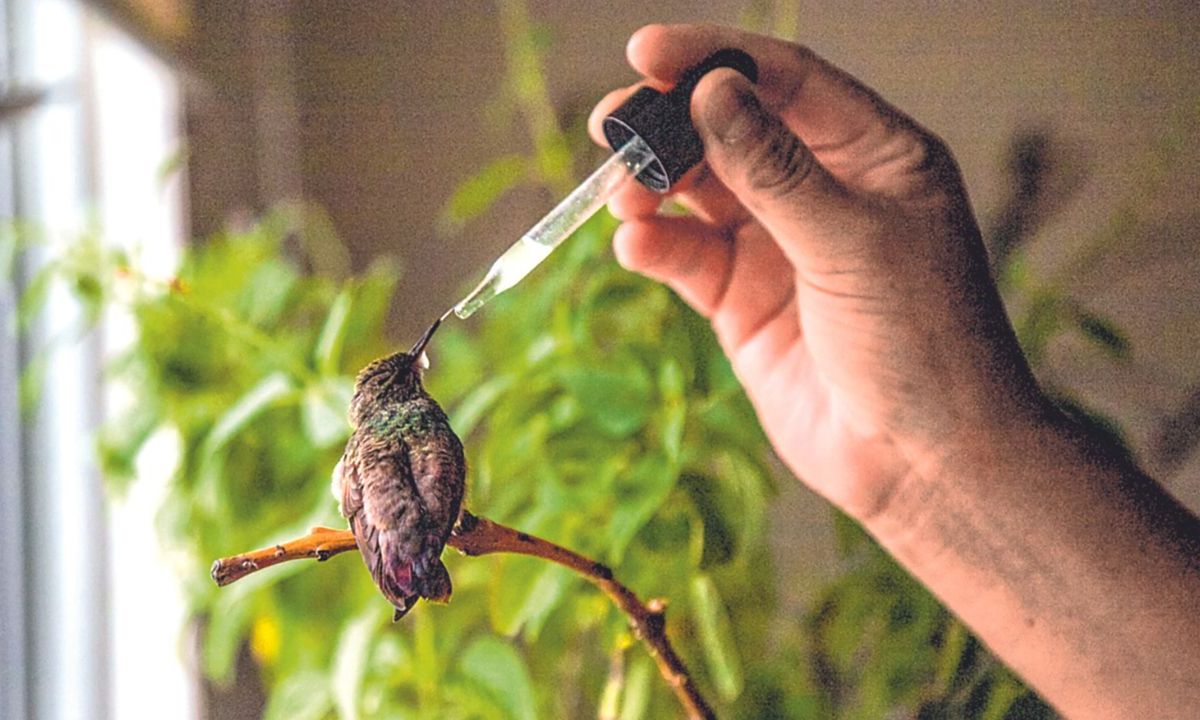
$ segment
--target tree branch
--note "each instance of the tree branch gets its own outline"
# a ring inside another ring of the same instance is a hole
[[[616,580],[608,567],[551,542],[474,515],[464,510],[447,543],[467,556],[477,556],[496,553],[511,553],[541,558],[571,569],[602,590],[627,616],[636,634],[647,646],[661,673],[692,720],[712,720],[717,716],[703,697],[682,660],[676,653],[665,632],[665,601],[656,598],[644,603],[628,588]],[[351,531],[317,527],[305,537],[252,552],[220,559],[214,562],[210,573],[219,586],[224,586],[258,570],[290,560],[312,558],[323,561],[337,554],[357,548]]]

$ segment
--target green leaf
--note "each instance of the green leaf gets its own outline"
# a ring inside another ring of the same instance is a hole
[[[662,435],[662,445],[667,459],[673,463],[678,463],[681,457],[687,412],[684,383],[684,372],[677,361],[671,359],[662,366],[659,375],[659,389],[663,402],[660,431]]]
[[[1024,316],[1014,323],[1018,338],[1023,349],[1031,362],[1035,364],[1043,359],[1050,341],[1061,328],[1063,323],[1062,300],[1056,295],[1045,292],[1033,298]]]
[[[500,398],[507,391],[515,384],[515,375],[500,375],[489,379],[473,388],[461,401],[456,404],[450,414],[451,425],[459,436],[465,438],[470,435],[483,417]]]
[[[529,620],[541,619],[557,605],[570,583],[570,574],[564,569],[537,559],[521,557],[507,557],[497,560],[489,585],[489,617],[496,632],[512,637],[518,634]],[[540,627],[533,630],[533,637]]]
[[[872,542],[870,537],[859,523],[837,509],[833,509],[833,525],[835,544],[839,553],[844,556],[848,556]]]
[[[737,555],[739,540],[736,528],[736,518],[743,515],[741,503],[712,478],[689,473],[685,473],[679,480],[679,485],[687,492],[703,525],[703,547],[700,559],[700,568],[707,568],[729,562]]]
[[[1007,673],[1001,673],[993,684],[988,695],[987,703],[980,716],[980,720],[1002,720],[1012,705],[1024,692],[1024,688],[1017,680]]]
[[[109,483],[109,487],[118,493],[123,492],[135,475],[134,463],[140,450],[152,433],[159,427],[161,420],[161,410],[151,398],[132,404],[121,416],[107,422],[101,428],[96,441],[96,449],[101,469]]]
[[[613,513],[608,525],[609,558],[615,565],[620,563],[629,544],[665,501],[675,486],[678,478],[678,469],[661,458],[652,455],[643,458],[630,472],[625,485],[634,489],[626,497],[622,498]]]
[[[522,611],[524,617],[525,637],[531,644],[537,642],[542,628],[553,612],[568,596],[568,590],[576,584],[576,578],[566,569],[553,565],[547,565],[547,571],[540,575],[534,585],[530,594],[530,601],[526,603]]]
[[[586,414],[600,430],[614,437],[625,437],[635,432],[645,424],[652,407],[652,382],[644,367],[630,357],[616,359],[613,368],[601,366],[581,366],[562,368],[557,375],[566,390],[577,397]]]
[[[487,211],[504,193],[527,179],[529,167],[529,162],[525,157],[513,154],[499,157],[490,162],[473,177],[460,184],[447,203],[438,222],[439,232],[446,233],[459,230],[463,225]]]
[[[50,350],[44,350],[34,354],[27,362],[20,375],[18,392],[19,398],[19,404],[23,413],[32,412],[41,396],[50,359]]]
[[[211,511],[216,509],[220,502],[218,488],[223,469],[223,464],[219,454],[228,442],[271,406],[295,398],[295,391],[291,379],[281,371],[268,376],[254,386],[220,416],[204,439],[198,453],[199,468],[196,481],[195,500],[202,507]]]
[[[723,601],[715,584],[708,575],[698,575],[692,579],[691,594],[693,615],[708,666],[720,697],[727,702],[732,701],[740,695],[743,688],[742,666],[733,637],[732,627]]]
[[[352,304],[352,297],[348,289],[343,289],[337,296],[331,305],[314,348],[313,360],[319,374],[326,376],[337,375],[347,324]]]
[[[1001,292],[1007,299],[1010,294],[1026,291],[1034,285],[1034,274],[1031,270],[1028,254],[1021,250],[1008,254],[1004,265],[997,269],[997,283]]]
[[[291,264],[281,259],[274,259],[261,263],[251,269],[250,276],[238,295],[233,309],[236,316],[252,325],[261,326],[269,326],[275,323],[291,304],[295,290],[300,281],[297,271]]]
[[[965,627],[961,622],[951,619],[947,624],[936,670],[936,679],[938,686],[949,692],[952,688],[959,669],[969,636]]]
[[[350,427],[346,418],[347,410],[353,397],[353,383],[346,377],[325,377],[306,387],[301,404],[302,420],[306,435],[317,448],[325,448],[346,440],[350,433]]]
[[[230,439],[240,432],[261,413],[271,406],[283,400],[293,393],[294,387],[290,378],[282,372],[275,372],[266,377],[248,391],[219,417],[206,437],[201,452],[201,456],[207,456],[219,451]]]
[[[443,711],[437,717],[448,720],[506,720],[507,716],[496,704],[487,690],[469,681],[456,679],[442,679],[438,686],[443,707],[438,709]],[[394,720],[420,720],[431,715],[427,712],[422,718],[417,715],[400,715]],[[393,720],[391,712],[380,716]]]
[[[341,717],[345,720],[356,720],[361,716],[359,704],[364,677],[366,673],[370,645],[375,633],[387,616],[380,612],[379,604],[363,613],[344,626],[334,655],[330,685],[334,702]]]
[[[59,276],[60,266],[54,262],[49,262],[42,266],[25,286],[17,304],[17,325],[19,330],[28,330],[45,305],[54,282]]]
[[[642,720],[646,713],[650,699],[651,681],[655,673],[650,660],[644,656],[639,656],[631,662],[627,671],[620,713],[619,720]]]
[[[263,716],[263,720],[322,720],[333,707],[327,675],[314,670],[302,670],[289,673],[272,689]]]
[[[104,288],[99,277],[94,272],[81,272],[74,275],[71,285],[72,291],[83,312],[88,325],[94,324],[98,319],[102,311],[105,298]]]
[[[511,645],[493,637],[486,636],[477,638],[463,653],[458,666],[464,675],[485,690],[510,720],[534,720],[536,716],[535,703],[530,675],[524,659]]]
[[[155,171],[156,185],[161,189],[165,188],[171,179],[180,174],[185,167],[189,156],[189,149],[184,145],[180,145],[168,153],[160,162]]]

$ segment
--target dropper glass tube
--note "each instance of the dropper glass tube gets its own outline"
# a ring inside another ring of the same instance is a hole
[[[653,152],[641,138],[635,135],[495,261],[482,281],[471,293],[452,309],[459,318],[465,319],[498,294],[514,286],[539,264],[559,245],[605,204],[612,195],[629,179],[635,177],[644,170],[654,158]]]

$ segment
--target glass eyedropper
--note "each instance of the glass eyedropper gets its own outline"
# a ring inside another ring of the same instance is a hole
[[[459,318],[465,319],[498,294],[514,286],[547,257],[551,252],[603,206],[627,180],[640,174],[654,158],[654,154],[642,138],[635,136],[622,146],[585,180],[496,260],[478,286],[452,309]]]
[[[498,294],[514,286],[606,203],[630,177],[653,189],[663,194],[691,168],[703,160],[703,144],[691,121],[690,104],[692,91],[703,75],[719,67],[735,69],[753,82],[757,81],[757,67],[752,57],[739,49],[724,49],[716,52],[685,72],[673,89],[663,92],[643,86],[604,120],[602,129],[614,154],[497,259],[475,289],[443,316],[454,314],[464,320]]]

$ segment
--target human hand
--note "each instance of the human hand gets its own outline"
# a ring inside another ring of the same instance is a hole
[[[690,67],[721,47],[742,48],[758,61],[760,81],[756,86],[727,68],[705,75],[694,92],[691,112],[706,148],[706,161],[681,182],[675,198],[693,212],[687,217],[656,214],[663,197],[633,182],[609,203],[611,211],[624,222],[613,241],[618,259],[626,267],[666,283],[709,320],[781,458],[812,488],[861,521],[885,512],[903,483],[927,475],[978,437],[1040,413],[1045,405],[1020,352],[989,274],[985,252],[956,164],[942,142],[842,71],[799,46],[726,28],[687,25],[642,27],[628,42],[628,60],[653,86],[668,88]],[[615,90],[598,105],[589,123],[593,137],[603,144],[600,120],[637,88]]]

